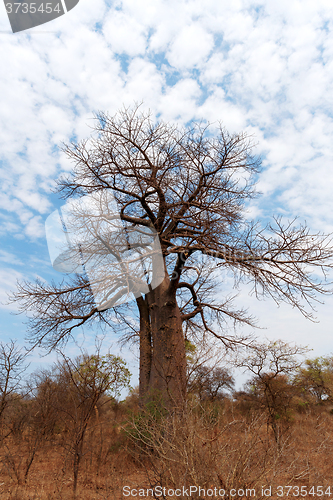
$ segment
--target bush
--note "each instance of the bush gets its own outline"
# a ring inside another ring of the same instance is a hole
[[[127,427],[127,432],[133,444],[132,452],[138,462],[146,465],[149,485],[176,489],[179,485],[190,486],[198,486],[209,489],[212,484],[226,490],[233,488],[254,488],[269,478],[273,479],[273,472],[281,456],[281,452],[273,441],[267,436],[264,415],[255,416],[249,423],[243,418],[229,420],[223,411],[215,412],[215,406],[201,411],[196,408],[189,408],[187,412],[173,415],[161,415],[157,418],[146,412]],[[202,498],[195,492],[191,498]]]

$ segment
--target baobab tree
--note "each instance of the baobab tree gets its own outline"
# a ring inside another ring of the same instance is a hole
[[[253,324],[252,318],[242,309],[234,309],[232,300],[217,293],[221,280],[221,269],[231,270],[237,282],[251,282],[257,295],[269,296],[278,302],[286,301],[311,318],[311,304],[318,294],[328,293],[324,272],[332,266],[333,249],[330,238],[321,234],[311,234],[305,225],[296,225],[295,221],[284,224],[280,218],[264,228],[246,219],[246,203],[256,195],[254,181],[260,167],[260,160],[252,154],[253,146],[246,134],[228,134],[221,125],[214,133],[200,123],[183,128],[161,122],[155,124],[150,113],[142,112],[139,107],[124,109],[114,116],[103,113],[97,114],[94,134],[87,140],[65,146],[64,151],[73,163],[72,173],[58,180],[58,191],[65,200],[76,200],[102,192],[112,192],[118,206],[120,220],[128,230],[145,228],[157,234],[162,256],[163,271],[162,280],[155,288],[148,283],[146,293],[136,293],[132,304],[112,301],[104,309],[95,304],[92,281],[84,274],[71,274],[60,284],[47,284],[41,281],[20,283],[13,299],[19,301],[21,310],[30,313],[29,328],[31,341],[50,349],[67,339],[79,326],[99,323],[120,328],[125,326],[139,334],[140,343],[140,398],[159,393],[168,407],[182,405],[186,390],[186,356],[184,339],[191,335],[210,334],[221,340],[226,347],[249,344],[249,338],[229,334],[225,327],[226,319]],[[138,311],[138,327],[136,331],[130,312],[133,303]],[[129,291],[113,285],[112,294],[118,298]],[[111,247],[104,238],[100,243],[104,250]],[[317,279],[318,269],[324,273],[322,281]]]

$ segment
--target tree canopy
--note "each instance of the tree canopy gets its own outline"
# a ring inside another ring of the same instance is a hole
[[[279,217],[264,227],[246,218],[246,203],[255,196],[255,178],[260,169],[260,160],[253,155],[253,146],[247,134],[229,134],[221,125],[215,131],[199,122],[184,128],[162,122],[154,122],[150,113],[142,112],[140,107],[122,110],[114,116],[103,113],[97,114],[94,134],[87,140],[65,146],[64,150],[73,165],[72,172],[58,181],[58,191],[64,199],[77,199],[103,192],[112,192],[119,211],[119,217],[126,232],[146,227],[156,234],[163,258],[163,277],[155,288],[148,279],[146,292],[135,294],[135,302],[102,309],[97,306],[92,289],[93,284],[86,273],[68,275],[61,284],[48,284],[41,281],[20,283],[13,299],[19,301],[21,310],[30,313],[29,328],[31,341],[51,349],[67,339],[79,326],[100,323],[120,330],[126,326],[128,335],[137,335],[140,340],[140,393],[142,397],[150,391],[162,392],[171,405],[180,404],[184,397],[186,383],[186,359],[184,337],[212,334],[228,347],[250,344],[248,338],[231,334],[226,327],[227,320],[254,325],[253,318],[242,309],[233,306],[232,298],[221,293],[221,269],[232,271],[236,282],[251,282],[257,296],[270,296],[277,302],[284,301],[299,309],[306,317],[311,317],[311,307],[318,294],[329,293],[325,274],[332,266],[333,247],[330,237],[319,233],[313,234],[307,226],[292,221],[285,223]],[[112,284],[112,294],[118,298],[129,292],[122,281]],[[137,305],[139,323],[137,329],[129,317],[129,307]],[[111,245],[104,232],[98,243],[106,254]],[[118,323],[112,321],[116,316]]]

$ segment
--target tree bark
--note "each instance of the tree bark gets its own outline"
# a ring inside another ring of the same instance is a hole
[[[142,405],[149,388],[152,357],[152,346],[151,331],[149,309],[147,298],[140,297],[136,299],[140,315],[140,360],[139,383],[139,396],[140,404]]]
[[[173,410],[183,407],[185,401],[186,391],[186,362],[185,343],[183,333],[181,316],[176,300],[175,290],[170,285],[169,277],[166,275],[164,281],[147,295],[147,299],[149,306],[150,332],[151,334],[151,360],[148,389],[146,393],[149,400],[154,399],[160,400],[167,410]],[[142,356],[143,356],[142,363],[147,363],[147,354],[143,347]],[[142,384],[144,384],[145,376],[142,376]]]

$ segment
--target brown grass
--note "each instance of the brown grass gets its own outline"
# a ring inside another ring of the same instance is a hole
[[[256,498],[261,498],[261,487],[270,485],[275,489],[277,485],[331,486],[333,496],[333,416],[324,408],[313,409],[303,414],[295,413],[291,421],[279,423],[280,438],[278,445],[267,426],[265,415],[257,412],[244,416],[236,407],[230,403],[219,409],[215,406],[191,409],[186,415],[152,418],[151,412],[139,417],[137,412],[130,418],[121,410],[116,417],[111,411],[105,412],[98,423],[93,421],[87,436],[76,498],[83,500],[124,499],[122,488],[126,485],[135,488],[160,485],[172,488],[189,485],[197,485],[208,488],[214,486],[228,490],[232,488],[256,488]],[[0,449],[0,500],[65,500],[73,498],[70,448],[65,436],[57,435],[45,441],[37,452],[25,484],[24,479],[25,465],[29,455],[29,435],[24,435],[19,438],[9,437]],[[192,499],[201,498],[193,494]],[[164,496],[168,500],[173,497]]]

